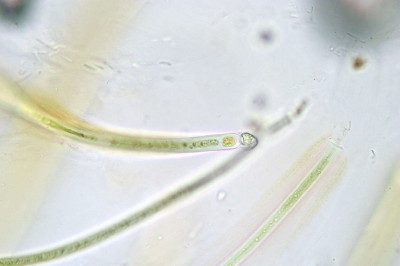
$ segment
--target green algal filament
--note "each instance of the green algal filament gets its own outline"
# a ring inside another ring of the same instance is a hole
[[[331,151],[329,154],[323,157],[313,170],[294,191],[284,202],[256,232],[252,237],[233,254],[223,265],[236,265],[241,262],[255,250],[255,249],[271,232],[285,217],[294,207],[300,200],[313,184],[321,174],[326,167],[334,151]]]

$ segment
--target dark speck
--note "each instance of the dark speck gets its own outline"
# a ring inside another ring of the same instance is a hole
[[[365,63],[364,59],[360,58],[361,57],[357,57],[353,59],[353,67],[356,71],[357,70],[363,67]]]
[[[351,67],[354,71],[359,72],[365,70],[366,67],[368,63],[368,61],[366,57],[361,55],[360,55],[353,57],[351,60]]]
[[[254,107],[261,110],[262,109],[264,109],[267,104],[267,100],[265,95],[261,93],[257,94],[253,97],[252,103]]]
[[[173,64],[171,62],[167,61],[161,61],[160,60],[159,65],[166,66],[170,66]]]
[[[261,30],[259,34],[260,40],[266,43],[271,43],[269,42],[273,41],[273,39],[274,35],[272,31],[268,30]]]

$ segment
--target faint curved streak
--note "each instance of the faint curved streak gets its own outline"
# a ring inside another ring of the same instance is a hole
[[[250,154],[248,150],[242,149],[231,158],[229,159],[212,171],[191,183],[173,192],[157,201],[153,204],[131,215],[123,220],[112,225],[106,228],[74,242],[57,248],[27,255],[0,258],[0,265],[23,265],[43,262],[63,257],[93,246],[129,229],[133,226],[143,221],[152,217],[173,204],[198,191],[236,167]]]
[[[68,112],[59,107],[55,110],[47,106],[43,99],[39,100],[33,99],[28,95],[16,84],[8,80],[4,77],[0,77],[0,103],[8,110],[27,120],[59,135],[84,143],[92,145],[114,148],[121,150],[141,151],[152,152],[173,152],[177,153],[225,150],[230,150],[240,148],[253,148],[257,145],[257,141],[256,137],[249,133],[228,133],[191,137],[172,138],[168,137],[144,137],[132,135],[126,135],[106,130],[90,124],[72,115]]]

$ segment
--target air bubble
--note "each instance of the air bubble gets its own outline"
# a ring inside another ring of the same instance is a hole
[[[220,191],[219,193],[218,191],[217,198],[218,201],[223,201],[226,197],[227,193],[224,191]]]

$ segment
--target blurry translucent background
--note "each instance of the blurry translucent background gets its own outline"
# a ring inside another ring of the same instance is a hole
[[[344,163],[340,174],[321,181],[244,263],[248,265],[345,265],[358,250],[368,251],[374,247],[356,245],[365,234],[381,198],[399,183],[398,169],[400,154],[400,49],[399,2],[393,0],[287,1],[52,1],[31,1],[21,10],[3,7],[0,22],[0,70],[31,94],[46,96],[85,120],[106,128],[121,128],[129,132],[155,132],[197,135],[244,131],[255,132],[272,117],[287,112],[298,100],[307,99],[310,107],[303,118],[272,136],[259,136],[259,144],[239,165],[199,191],[120,234],[93,247],[49,263],[53,265],[217,265],[242,244],[284,199],[267,197],[279,193],[278,181],[292,188],[304,177],[293,172],[291,182],[282,179],[309,147],[321,139],[340,143]],[[24,121],[9,112],[0,111],[0,256],[16,256],[44,250],[77,240],[133,213],[183,184],[200,177],[230,158],[236,151],[209,152],[190,155],[146,155],[97,150],[59,137]],[[400,265],[400,223],[393,223],[393,238],[375,254],[381,254],[377,262]],[[400,215],[400,202],[394,201],[388,208],[397,220]],[[280,191],[283,196],[291,193],[289,189]],[[381,229],[389,227],[383,220]]]

